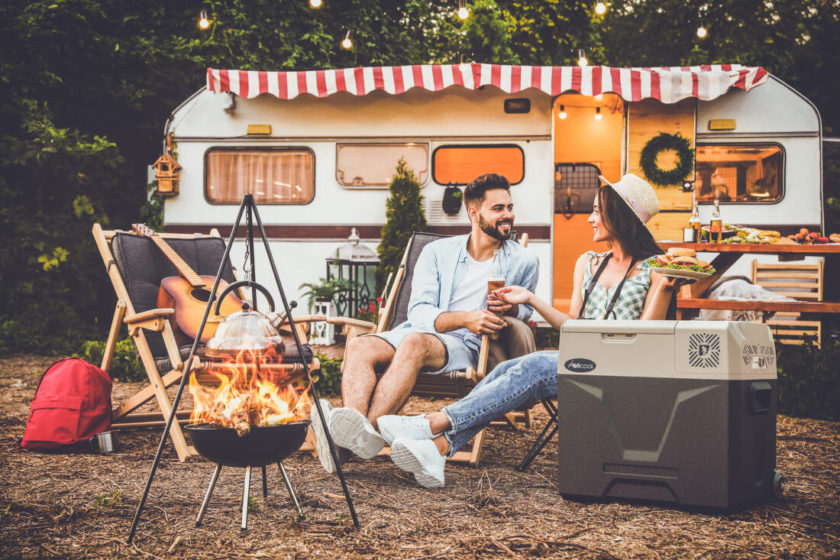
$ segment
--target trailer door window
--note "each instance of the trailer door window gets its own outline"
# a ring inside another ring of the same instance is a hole
[[[524,152],[518,145],[451,145],[438,147],[433,154],[433,176],[436,183],[444,185],[452,183],[463,185],[469,183],[479,176],[488,173],[495,173],[505,176],[511,185],[520,183],[524,177]]]
[[[339,184],[349,187],[388,186],[391,182],[398,163],[401,158],[406,161],[406,166],[414,172],[420,184],[425,183],[428,177],[428,144],[418,143],[405,143],[401,144],[337,144],[336,159],[336,177]]]
[[[255,202],[262,204],[306,204],[312,201],[314,194],[314,154],[308,149],[222,149],[208,150],[206,157],[205,195],[209,202],[223,204],[239,204],[245,194],[253,194]]]
[[[717,198],[722,202],[775,202],[781,200],[783,193],[784,152],[779,145],[759,145],[703,144],[696,147],[696,175],[695,190],[698,201],[710,202]]]

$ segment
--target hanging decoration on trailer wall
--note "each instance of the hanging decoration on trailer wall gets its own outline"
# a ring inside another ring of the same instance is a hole
[[[463,192],[456,186],[452,184],[446,187],[442,199],[442,207],[445,213],[449,215],[456,215],[459,213],[463,200]]]
[[[694,161],[694,152],[688,139],[678,133],[672,134],[662,132],[649,140],[642,150],[640,158],[640,164],[646,176],[651,182],[661,186],[676,185],[682,185],[684,178],[692,172]],[[663,170],[656,164],[659,153],[666,150],[674,150],[677,154],[678,161],[675,168],[668,170]]]

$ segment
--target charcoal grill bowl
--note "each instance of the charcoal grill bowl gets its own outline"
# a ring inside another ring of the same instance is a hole
[[[230,428],[221,428],[206,423],[186,426],[186,430],[190,435],[196,451],[205,458],[220,465],[237,467],[262,466],[279,462],[301,447],[306,437],[309,421],[304,421],[264,427],[252,427],[247,435],[239,436],[235,430]]]

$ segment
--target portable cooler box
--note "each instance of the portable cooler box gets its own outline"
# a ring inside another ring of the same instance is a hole
[[[558,383],[559,493],[572,496],[641,499],[691,506],[732,509],[772,495],[774,486],[776,407],[777,399],[775,347],[769,327],[759,323],[688,321],[609,321],[575,320],[564,323],[560,334]]]

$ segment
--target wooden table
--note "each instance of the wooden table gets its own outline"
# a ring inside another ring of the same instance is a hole
[[[711,263],[716,269],[715,274],[705,279],[683,286],[677,299],[677,314],[680,319],[690,310],[709,309],[720,309],[777,312],[795,312],[819,314],[840,314],[840,302],[831,301],[815,302],[743,301],[713,300],[703,297],[710,287],[744,254],[771,254],[793,256],[822,256],[835,261],[840,260],[840,243],[804,245],[780,244],[742,244],[659,242],[660,246],[666,250],[674,247],[691,248],[698,252],[718,253]],[[827,265],[825,275],[831,274]]]

